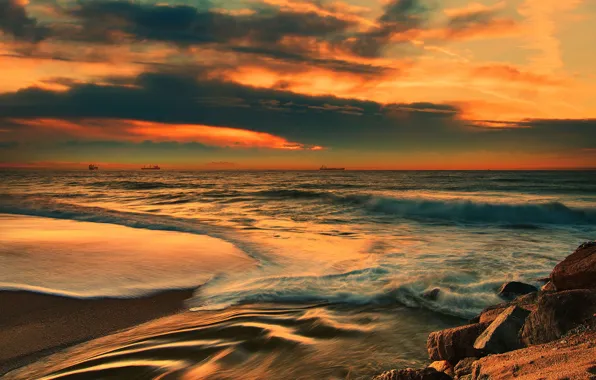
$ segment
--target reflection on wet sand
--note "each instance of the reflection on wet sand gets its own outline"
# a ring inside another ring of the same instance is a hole
[[[32,378],[53,379],[120,378],[134,377],[161,379],[250,379],[265,378],[272,373],[281,378],[305,379],[320,378],[364,378],[392,366],[422,364],[425,360],[424,342],[428,331],[457,324],[460,320],[442,317],[432,313],[416,311],[400,307],[347,309],[340,306],[326,305],[311,306],[262,304],[257,306],[239,306],[220,311],[189,312],[159,319],[116,334],[85,343],[54,355],[45,361],[36,363],[8,374],[6,379],[27,379]]]

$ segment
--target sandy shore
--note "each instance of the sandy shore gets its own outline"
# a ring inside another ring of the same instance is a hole
[[[12,369],[19,367],[39,358],[73,344],[94,338],[163,316],[175,313],[183,309],[185,300],[192,296],[193,289],[181,289],[164,291],[151,295],[138,298],[122,299],[99,298],[91,299],[77,299],[53,295],[41,294],[25,291],[0,291],[0,375]]]

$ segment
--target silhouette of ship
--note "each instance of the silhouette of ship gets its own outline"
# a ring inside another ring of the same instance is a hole
[[[328,167],[324,165],[322,166],[321,166],[319,170],[324,171],[342,171],[346,169],[344,168],[340,168]]]
[[[88,169],[92,171],[94,170],[98,170],[99,168],[98,166],[93,164],[89,164],[88,168],[90,168]]]
[[[143,170],[160,170],[160,167],[157,165],[147,165],[149,166],[144,166],[140,169]]]

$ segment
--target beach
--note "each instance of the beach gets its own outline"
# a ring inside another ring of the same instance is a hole
[[[4,305],[0,314],[0,374],[29,363],[42,357],[78,343],[92,339],[154,319],[175,313],[185,309],[184,301],[192,296],[194,289],[185,289],[181,290],[170,290],[139,298],[121,299],[108,298],[82,299],[23,291],[0,291],[0,305]]]

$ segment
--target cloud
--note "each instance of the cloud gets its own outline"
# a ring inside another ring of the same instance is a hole
[[[397,138],[405,129],[410,134],[440,133],[445,124],[455,120],[459,110],[454,107],[429,103],[419,104],[385,105],[374,102],[339,98],[331,96],[308,96],[281,90],[256,88],[237,84],[219,79],[211,79],[208,72],[198,77],[177,72],[151,72],[128,78],[105,79],[102,85],[75,83],[66,91],[53,91],[48,89],[30,88],[0,95],[0,118],[16,133],[23,127],[23,119],[37,120],[42,119],[63,120],[63,123],[55,123],[65,134],[69,133],[96,139],[105,139],[105,128],[91,123],[83,126],[77,120],[135,120],[174,125],[187,125],[220,126],[270,134],[281,137],[290,142],[299,142],[305,146],[355,146],[378,143],[391,145],[395,140],[384,140],[381,136]],[[183,128],[178,131],[171,129],[172,137],[178,133],[180,138],[187,131]],[[10,126],[13,119],[19,119],[19,125]],[[443,121],[437,123],[437,115],[442,115]],[[443,136],[443,141],[454,140],[448,136]]]
[[[38,42],[45,38],[48,31],[45,27],[38,25],[37,19],[30,17],[22,3],[17,0],[0,0],[0,31],[7,35],[12,37],[18,40],[30,42]]]
[[[387,104],[329,96],[309,96],[276,89],[255,88],[212,78],[208,71],[198,75],[167,71],[144,73],[135,77],[105,78],[102,85],[75,83],[66,91],[32,88],[0,95],[0,122],[8,132],[2,134],[10,141],[46,143],[76,139],[101,141],[117,139],[130,142],[149,140],[158,142],[197,143],[222,149],[259,147],[281,151],[329,149],[356,149],[360,151],[429,152],[465,152],[477,150],[500,150],[504,147],[513,151],[532,152],[567,149],[578,150],[595,147],[596,131],[594,120],[558,120],[538,119],[521,121],[479,120],[463,120],[462,111],[454,105],[425,102],[402,104]]]
[[[524,35],[527,42],[527,47],[537,52],[532,59],[535,67],[544,72],[552,72],[563,67],[563,62],[560,49],[560,42],[556,35],[557,29],[557,24],[555,21],[555,17],[578,6],[583,0],[568,0],[564,1],[554,0],[525,0],[520,6],[518,10],[520,14],[526,17],[526,26]]]
[[[111,1],[94,0],[79,3],[79,7],[72,10],[71,14],[82,22],[83,28],[80,36],[88,41],[109,42],[116,42],[120,39],[166,41],[181,45],[216,43],[227,43],[239,40],[247,40],[252,42],[273,44],[278,42],[285,36],[312,36],[323,37],[347,29],[352,23],[332,16],[322,16],[314,12],[302,13],[287,12],[270,9],[258,9],[252,14],[233,15],[212,11],[209,6],[197,7],[182,5],[163,5],[136,3],[125,1]]]
[[[367,31],[342,37],[341,46],[348,49],[354,54],[365,57],[376,57],[382,55],[384,50],[391,41],[395,40],[395,36],[413,30],[419,29],[426,19],[428,15],[429,9],[422,4],[419,0],[391,0],[385,6],[383,12],[376,21],[377,26],[371,28]]]
[[[562,80],[545,75],[532,73],[533,72],[523,71],[511,65],[499,64],[493,64],[491,65],[485,65],[473,69],[471,75],[475,77],[487,77],[512,82],[521,82],[535,85],[546,86],[558,86],[563,84]]]
[[[491,6],[487,6],[480,4],[472,4],[465,8],[461,9],[450,9],[445,12],[449,17],[446,28],[447,32],[447,37],[451,39],[456,38],[470,38],[478,35],[483,36],[494,34],[499,35],[510,34],[516,32],[518,28],[517,22],[511,19],[500,17],[499,13],[505,4],[502,2]]]
[[[186,143],[191,142],[213,147],[248,149],[255,148],[289,150],[321,150],[321,146],[308,146],[266,133],[237,128],[231,128],[223,126],[215,126],[195,124],[186,124],[162,123],[150,121],[111,119],[80,119],[72,120],[39,118],[31,119],[11,119],[10,122],[19,126],[31,128],[38,131],[51,130],[51,133],[59,132],[65,132],[68,136],[86,139],[93,138],[100,139],[117,138],[128,141],[139,142],[145,141],[160,142],[179,142]]]

